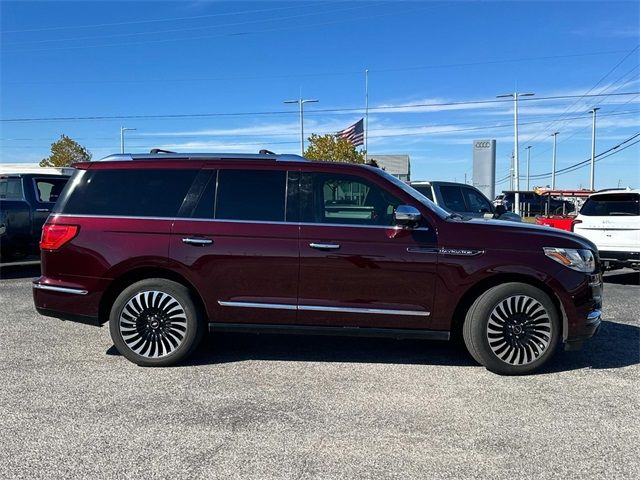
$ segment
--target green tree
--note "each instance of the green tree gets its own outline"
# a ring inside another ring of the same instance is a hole
[[[51,153],[49,157],[42,159],[39,165],[43,167],[65,167],[77,162],[81,162],[90,161],[92,157],[91,153],[84,147],[66,135],[62,134],[59,140],[51,144]]]
[[[331,134],[321,135],[312,134],[308,139],[309,144],[304,156],[310,160],[329,161],[333,161],[349,163],[356,163],[361,164],[365,163],[365,152],[359,151],[347,140]]]

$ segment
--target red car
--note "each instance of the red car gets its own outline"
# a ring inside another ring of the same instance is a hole
[[[299,156],[266,154],[255,155],[154,153],[147,155],[114,155],[101,161],[76,164],[76,169],[43,229],[41,244],[43,275],[32,283],[36,309],[43,315],[100,324],[108,322],[115,346],[128,360],[144,366],[167,366],[183,360],[196,348],[205,330],[354,335],[445,340],[460,332],[473,358],[497,374],[525,374],[536,370],[552,357],[560,344],[576,348],[600,326],[602,281],[595,244],[571,233],[525,224],[484,219],[465,219],[441,209],[411,187],[376,167],[308,161]]]

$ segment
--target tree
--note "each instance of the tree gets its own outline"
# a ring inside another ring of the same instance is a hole
[[[43,167],[65,167],[77,162],[81,162],[90,161],[92,157],[91,153],[84,147],[66,135],[62,134],[59,140],[51,144],[51,155],[41,161],[39,165]]]
[[[309,138],[309,145],[304,156],[309,159],[323,161],[333,161],[349,163],[357,163],[361,164],[365,163],[365,152],[359,151],[347,140],[331,134],[321,135],[312,134]]]

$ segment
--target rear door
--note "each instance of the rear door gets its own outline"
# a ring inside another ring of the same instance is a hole
[[[203,297],[210,321],[224,323],[247,323],[282,324],[295,323],[298,286],[298,224],[286,221],[288,181],[297,185],[297,175],[292,173],[288,176],[285,170],[246,165],[235,168],[222,167],[216,170],[204,170],[196,181],[200,186],[199,199],[193,199],[193,208],[181,212],[181,217],[175,220],[172,231],[170,250],[171,264],[193,283]]]
[[[434,295],[434,285],[437,261],[437,244],[435,231],[426,221],[415,230],[402,230],[393,227],[393,212],[398,205],[409,202],[389,192],[383,184],[362,176],[326,170],[301,173],[300,185],[301,207],[299,303],[298,322],[307,325],[412,329],[426,329],[430,326]]]

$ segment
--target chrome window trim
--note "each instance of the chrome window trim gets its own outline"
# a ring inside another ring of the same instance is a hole
[[[223,301],[219,300],[218,303],[221,306],[247,308],[257,308],[272,309],[289,310],[312,311],[346,313],[369,314],[400,315],[419,316],[430,316],[430,312],[426,311],[386,309],[359,307],[335,307],[327,306],[305,305],[276,304],[268,303],[246,302]]]
[[[241,223],[254,224],[277,225],[309,226],[330,227],[366,228],[371,229],[382,229],[386,230],[393,229],[399,229],[398,226],[387,226],[367,225],[345,224],[313,223],[303,222],[269,221],[213,219],[207,218],[175,217],[128,216],[120,215],[102,215],[53,213],[53,217],[90,218],[108,218],[121,219],[144,220],[159,220],[182,221],[214,222],[217,223]],[[430,231],[429,227],[420,227],[422,228],[410,229],[413,231]]]
[[[32,286],[34,289],[38,289],[57,292],[64,293],[79,295],[87,295],[88,291],[87,290],[65,287],[61,287],[37,283],[33,283]]]

